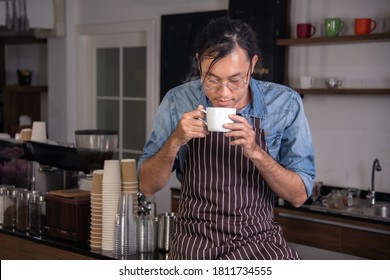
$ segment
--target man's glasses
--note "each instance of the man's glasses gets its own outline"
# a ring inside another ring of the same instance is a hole
[[[226,83],[223,83],[218,80],[214,78],[206,78],[203,83],[204,87],[209,90],[217,90],[222,86],[226,86],[231,90],[237,90],[241,89],[247,84],[248,80],[248,75],[250,70],[250,66],[246,75],[246,76],[240,78],[236,78],[232,79]]]

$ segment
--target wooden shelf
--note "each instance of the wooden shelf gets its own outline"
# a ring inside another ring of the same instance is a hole
[[[7,92],[25,93],[29,93],[34,92],[32,93],[39,92],[46,92],[48,91],[48,87],[44,85],[28,86],[23,86],[15,85],[9,86],[9,85],[4,87],[4,91]]]
[[[336,89],[320,88],[310,88],[308,89],[294,88],[297,92],[303,95],[322,95],[326,94],[333,95],[390,95],[390,88],[340,88]]]
[[[36,38],[32,29],[28,32],[16,32],[5,30],[0,28],[0,44],[6,45],[19,44],[46,44],[48,39],[44,38]]]
[[[390,40],[390,32],[385,33],[379,33],[360,35],[349,35],[333,37],[322,37],[306,38],[302,38],[278,39],[276,43],[278,47],[279,46],[304,45],[321,44],[326,44],[349,43],[361,43],[365,41],[369,42],[370,41],[386,41]]]

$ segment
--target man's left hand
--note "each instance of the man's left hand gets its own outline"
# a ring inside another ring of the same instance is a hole
[[[237,145],[241,146],[246,157],[250,159],[254,156],[255,151],[260,148],[256,142],[255,136],[255,132],[252,127],[243,116],[235,115],[233,114],[229,116],[234,122],[234,123],[225,124],[224,127],[231,130],[231,131],[224,134],[228,137],[232,137],[235,139],[231,143],[231,145]]]

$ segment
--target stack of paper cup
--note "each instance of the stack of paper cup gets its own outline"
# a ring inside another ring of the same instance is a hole
[[[103,203],[102,207],[103,212],[102,223],[102,250],[111,251],[113,250],[114,238],[114,225],[118,204],[118,200],[121,193],[121,166],[119,160],[105,160],[104,165],[104,170],[102,182],[102,195]]]
[[[103,170],[94,170],[92,176],[91,202],[91,219],[90,244],[91,250],[101,250],[102,246],[102,211],[103,213],[102,206],[102,188]]]
[[[133,195],[133,208],[135,212],[135,214],[138,210],[138,202],[137,193],[139,188],[138,187],[138,180],[136,170],[136,160],[134,159],[122,159],[121,162],[121,171],[122,187],[122,191],[126,193],[132,193]]]
[[[44,142],[46,142],[47,138],[46,125],[46,123],[42,121],[34,121],[32,126],[31,141]]]

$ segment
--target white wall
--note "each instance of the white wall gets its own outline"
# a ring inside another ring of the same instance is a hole
[[[390,127],[387,123],[389,119],[390,96],[370,96],[304,96],[304,105],[312,128],[318,169],[318,179],[328,184],[365,189],[369,186],[372,162],[376,156],[380,159],[384,171],[377,173],[376,183],[379,191],[390,192],[390,150],[387,145],[390,139]],[[75,29],[77,25],[104,23],[113,23],[136,20],[153,19],[156,24],[156,42],[160,42],[160,15],[168,14],[228,9],[228,0],[114,0],[110,1],[98,0],[66,0],[67,11],[65,47],[49,43],[49,58],[54,59],[58,54],[60,71],[54,72],[56,63],[52,61],[49,71],[49,87],[60,81],[66,81],[63,87],[56,87],[55,93],[49,89],[52,100],[64,95],[66,104],[62,112],[60,107],[50,111],[57,116],[51,123],[50,132],[54,139],[61,141],[73,141],[73,133],[77,126],[75,88]],[[390,43],[371,43],[359,45],[355,44],[331,46],[297,47],[290,52],[289,71],[292,81],[304,73],[308,73],[318,78],[333,75],[341,76],[349,86],[389,86],[390,62],[388,52]],[[350,22],[355,17],[370,17],[384,19],[390,17],[390,2],[386,0],[292,0],[292,11],[291,20],[293,24],[302,21],[311,21],[320,27],[324,18],[330,16],[338,16]],[[157,194],[158,212],[169,211],[169,186],[162,192]],[[159,77],[159,45],[156,54],[156,77]],[[386,20],[381,20],[381,29],[388,28]],[[173,177],[171,185],[178,185]],[[345,32],[351,32],[350,26]],[[155,88],[159,89],[159,80]]]
[[[383,171],[376,174],[376,186],[378,191],[390,192],[390,149],[389,145],[390,135],[390,95],[384,96],[356,96],[352,95],[344,96],[314,96],[306,95],[303,100],[312,131],[316,156],[316,160],[318,175],[316,180],[322,180],[327,184],[368,189],[371,183],[371,170],[373,161],[376,157],[380,160]],[[370,42],[368,43],[358,43],[290,47],[289,56],[289,75],[291,85],[296,86],[300,75],[311,75],[316,79],[315,87],[324,87],[324,77],[336,76],[343,80],[343,87],[352,88],[390,88],[390,42]],[[377,21],[377,29],[373,32],[390,32],[390,2],[386,0],[374,0],[369,2],[364,0],[292,0],[291,28],[291,36],[296,37],[296,23],[303,22],[310,22],[318,28],[315,37],[323,36],[324,18],[329,17],[340,17],[345,24],[341,35],[352,35],[354,31],[354,18],[361,17],[371,17]]]

